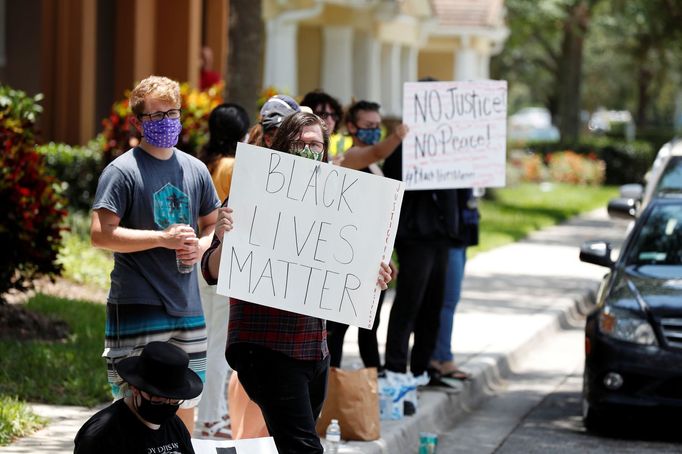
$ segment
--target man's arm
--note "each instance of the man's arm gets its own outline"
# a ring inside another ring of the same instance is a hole
[[[214,233],[215,228],[218,217],[218,208],[217,208],[207,215],[199,218],[198,222],[200,234],[199,239],[199,260],[211,244],[212,237]]]
[[[162,247],[170,249],[180,249],[185,247],[185,242],[196,237],[192,227],[185,225],[173,224],[163,231],[141,230],[126,228],[119,225],[121,219],[114,212],[101,208],[93,211],[91,223],[91,242],[93,246],[117,252],[124,253],[138,252],[158,247]]]
[[[396,149],[403,139],[409,130],[406,125],[401,124],[384,140],[372,146],[359,147],[355,146],[346,151],[343,155],[340,165],[344,167],[358,170],[366,168],[371,164],[384,159],[391,155]]]

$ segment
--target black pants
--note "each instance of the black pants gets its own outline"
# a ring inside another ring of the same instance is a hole
[[[358,328],[358,344],[361,357],[365,367],[375,367],[381,371],[381,362],[376,334],[380,321],[380,314],[386,291],[382,291],[378,300],[378,304],[375,319],[371,330],[362,328]],[[330,367],[340,367],[342,359],[344,338],[349,325],[344,324],[331,321],[327,321],[327,329],[328,335],[327,340],[331,358]]]
[[[436,343],[440,321],[440,313],[443,302],[445,277],[449,250],[446,245],[438,244],[402,242],[396,246],[399,261],[400,273],[397,282],[396,296],[391,309],[388,327],[385,358],[385,368],[390,371],[403,373],[407,371],[408,352],[410,335],[414,332],[414,340],[410,361],[410,370],[416,376],[426,371]]]
[[[319,361],[311,361],[297,360],[283,354],[255,344],[241,343],[230,346],[227,353],[228,360],[239,375],[239,379],[247,394],[261,409],[268,431],[273,438],[280,454],[295,453],[323,453],[323,448],[316,432],[315,425],[325,399],[329,366],[329,357]]]

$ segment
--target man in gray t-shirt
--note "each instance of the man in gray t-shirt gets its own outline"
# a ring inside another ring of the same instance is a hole
[[[107,360],[109,381],[115,398],[123,397],[126,391],[123,381],[116,372],[117,361],[140,352],[148,342],[157,340],[172,342],[187,352],[190,358],[190,366],[203,380],[205,375],[206,333],[198,286],[196,264],[210,244],[220,203],[207,168],[201,161],[174,148],[182,128],[181,122],[179,83],[163,77],[151,76],[138,84],[131,93],[130,105],[135,117],[132,123],[143,133],[140,145],[126,152],[107,166],[100,177],[93,207],[91,237],[93,245],[113,251],[115,261],[108,298],[104,356]],[[185,403],[178,413],[192,434],[196,399]],[[181,265],[191,272],[180,272]]]

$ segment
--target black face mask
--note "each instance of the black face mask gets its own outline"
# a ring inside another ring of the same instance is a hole
[[[153,424],[161,425],[167,422],[175,415],[179,408],[179,404],[174,405],[166,403],[162,404],[152,404],[151,400],[145,398],[140,394],[139,396],[141,404],[137,405],[137,399],[135,399],[136,407],[137,411],[141,418]]]

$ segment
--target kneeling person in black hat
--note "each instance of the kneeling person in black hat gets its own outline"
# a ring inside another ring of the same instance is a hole
[[[150,342],[143,350],[140,356],[131,357],[121,360],[116,366],[118,374],[130,385],[131,395],[117,401],[94,415],[85,423],[76,436],[74,454],[94,453],[98,454],[113,453],[194,453],[189,432],[176,413],[183,400],[194,398],[200,394],[203,386],[200,377],[188,367],[189,359],[187,353],[172,344],[164,342]]]

